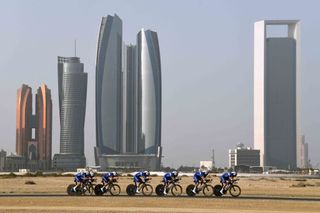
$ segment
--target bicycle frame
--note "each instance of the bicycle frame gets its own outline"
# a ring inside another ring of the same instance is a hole
[[[167,191],[170,191],[175,185],[179,184],[180,179],[176,179],[172,181],[168,184],[167,189]]]
[[[108,183],[105,187],[106,192],[110,191],[110,187],[115,183],[118,181],[115,179],[114,179]]]
[[[207,185],[210,185],[208,184],[212,182],[212,179],[205,179],[203,182],[202,180],[200,184],[201,185],[197,186],[201,188],[198,188],[199,193],[203,188],[204,187]]]
[[[234,180],[230,180],[224,190],[227,191],[234,185],[236,185],[239,180],[240,179],[236,179]]]
[[[137,186],[139,191],[140,190],[146,185],[146,184],[150,182],[151,178],[147,178],[149,179],[145,179],[145,181],[138,184],[140,185]]]

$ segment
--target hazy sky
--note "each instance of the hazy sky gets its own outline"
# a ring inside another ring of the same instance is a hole
[[[313,165],[320,165],[320,120],[319,78],[320,74],[320,4],[315,1],[281,1],[277,0],[255,1],[200,1],[172,0],[152,1],[148,0],[106,1],[42,1],[0,1],[0,70],[1,74],[0,95],[0,147],[10,152],[15,152],[16,91],[24,82],[32,87],[34,93],[41,83],[46,83],[51,90],[53,101],[53,153],[59,152],[59,138],[60,126],[59,122],[57,68],[57,56],[74,56],[74,39],[77,39],[77,54],[85,66],[85,70],[88,74],[88,87],[85,132],[85,153],[89,163],[93,164],[93,149],[95,142],[95,67],[97,40],[101,17],[116,13],[120,16],[123,22],[123,38],[126,43],[136,43],[136,35],[141,28],[150,29],[158,32],[162,64],[163,89],[162,140],[164,164],[169,166],[190,165],[198,166],[200,160],[207,160],[211,158],[211,149],[215,148],[216,162],[218,166],[228,165],[228,150],[240,142],[253,147],[253,26],[255,21],[266,19],[301,19],[302,59],[302,130],[309,145],[310,158]]]

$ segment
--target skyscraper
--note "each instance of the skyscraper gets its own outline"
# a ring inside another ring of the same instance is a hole
[[[297,160],[298,141],[300,138],[300,40],[299,21],[293,20],[269,20],[265,21],[260,21],[255,23],[254,38],[254,143],[255,149],[260,149],[261,161],[260,159],[261,166],[273,166],[284,169],[291,169],[296,168]],[[287,29],[285,37],[276,37],[268,36],[267,32],[269,25],[281,25]]]
[[[126,135],[126,140],[125,138],[126,144],[126,153],[137,153],[138,151],[137,141],[138,121],[138,93],[138,73],[136,68],[137,64],[137,49],[136,45],[126,45],[125,60],[126,60],[125,67],[124,71],[126,75],[126,79],[125,83],[126,87],[126,102],[125,107],[126,113],[124,117],[126,122]]]
[[[87,73],[84,72],[84,67],[83,63],[80,63],[80,58],[76,57],[58,57],[58,77],[59,99],[60,125],[60,154],[56,154],[54,157],[54,166],[56,169],[67,170],[73,170],[80,167],[84,167],[86,164],[84,153],[84,130],[86,106],[87,84]]]
[[[102,19],[98,41],[97,58],[96,63],[96,129],[97,145],[95,153],[110,154],[118,154],[121,152],[122,130],[122,61],[122,20],[116,15],[112,16],[108,16],[102,18]],[[98,160],[96,154],[96,161]]]
[[[32,90],[28,85],[24,85],[18,90],[17,97],[16,126],[16,149],[17,155],[21,156],[25,161],[24,165],[29,169],[34,170],[51,170],[52,142],[52,107],[51,92],[44,83],[38,90],[36,95],[35,114],[32,114]]]
[[[27,85],[23,84],[21,88],[19,90],[18,88],[17,97],[16,120],[16,151],[17,155],[24,156],[28,156],[28,141],[31,141],[32,137],[32,126],[31,124],[33,116],[32,113],[32,88]]]
[[[161,105],[162,107],[161,98],[161,69],[160,52],[157,33],[150,30],[145,31],[143,28],[138,34],[137,38],[138,66],[137,65],[139,78],[138,81],[138,131],[138,153],[156,154],[160,151],[161,145]]]
[[[149,30],[142,30],[138,33],[137,40],[137,45],[128,45],[123,48],[122,33],[122,20],[116,15],[102,18],[98,43],[96,74],[96,113],[97,145],[95,149],[96,164],[101,166],[102,169],[111,168],[122,168],[126,167],[134,168],[157,169],[160,167],[161,155],[161,71],[160,54],[157,33]]]
[[[39,158],[40,168],[46,168],[51,169],[52,147],[52,107],[51,92],[44,83],[40,88],[39,86],[36,96],[36,107],[37,123],[37,127],[35,130],[36,139],[38,142]]]

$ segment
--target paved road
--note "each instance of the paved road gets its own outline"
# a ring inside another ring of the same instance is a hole
[[[201,196],[189,197],[185,195],[179,196],[180,197],[167,196],[163,197],[159,197],[155,195],[149,196],[135,195],[137,196],[131,196],[131,198],[135,198],[139,199],[149,197],[163,199],[220,199],[249,200],[269,200],[290,201],[319,201],[320,203],[320,197],[295,197],[273,196],[263,196],[259,195],[255,196],[251,195],[249,196],[243,195],[239,196],[241,197],[235,198],[228,196],[226,196],[218,198],[213,196],[214,197],[207,197]],[[65,194],[0,194],[0,198],[3,197],[55,197],[72,197]],[[116,196],[120,199],[130,197],[125,194],[120,194],[122,195]],[[96,197],[94,196],[95,195],[91,196],[85,195],[87,196],[78,196],[81,197],[85,198],[92,197]],[[107,197],[109,196],[104,196]]]

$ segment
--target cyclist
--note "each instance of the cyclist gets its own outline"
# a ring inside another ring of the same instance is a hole
[[[111,172],[105,173],[102,177],[102,179],[103,187],[101,187],[101,191],[104,192],[105,188],[110,182],[112,183],[114,179],[116,179],[118,175],[117,172],[113,171],[115,172]]]
[[[191,191],[195,194],[197,193],[196,190],[197,189],[198,189],[199,184],[202,184],[205,180],[205,179],[209,173],[209,171],[200,171],[202,170],[198,171],[194,174],[193,178],[195,185],[194,189]]]
[[[221,175],[220,180],[220,181],[222,185],[222,189],[220,191],[221,194],[224,194],[224,192],[223,192],[225,188],[228,184],[229,182],[235,178],[236,178],[237,174],[238,173],[234,171],[232,172],[226,172]]]
[[[145,183],[148,179],[149,175],[150,177],[150,172],[148,171],[142,171],[144,172],[139,172],[134,175],[134,181],[136,189],[136,193],[140,193],[139,189],[141,184]],[[136,184],[139,183],[138,185]],[[143,177],[143,181],[142,179]]]
[[[172,183],[178,176],[178,172],[176,171],[171,171],[173,172],[169,172],[165,174],[163,178],[164,186],[164,193],[166,196],[167,192],[167,189],[171,182]]]
[[[94,178],[95,174],[95,172],[91,169],[87,169],[89,170],[85,171],[85,175],[87,179],[92,180]]]
[[[74,177],[74,181],[76,184],[75,188],[74,186],[72,190],[74,191],[72,192],[76,192],[76,189],[80,186],[82,187],[86,179],[86,177],[85,172],[82,171],[77,173],[76,174]]]

